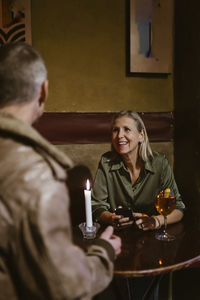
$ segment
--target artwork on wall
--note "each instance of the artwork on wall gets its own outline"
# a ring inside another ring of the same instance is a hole
[[[173,0],[130,0],[130,72],[139,73],[172,73],[173,57]]]
[[[24,41],[30,44],[31,44],[31,23],[30,0],[0,0],[0,45],[2,45],[6,43],[17,41]]]

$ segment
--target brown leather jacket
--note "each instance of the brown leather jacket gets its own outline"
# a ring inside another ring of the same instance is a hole
[[[72,243],[71,234],[71,226],[69,212],[69,198],[66,183],[66,171],[71,165],[71,160],[40,136],[32,127],[20,120],[4,112],[0,112],[0,299],[7,300],[15,299],[38,300],[43,299],[47,300],[56,299],[89,299],[108,285],[112,277],[114,252],[110,244],[105,241],[100,240],[90,248],[86,254],[79,248]]]

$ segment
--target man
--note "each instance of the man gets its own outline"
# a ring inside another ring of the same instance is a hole
[[[66,171],[71,165],[70,159],[51,145],[34,130],[31,125],[42,115],[48,92],[48,85],[46,68],[39,54],[30,46],[24,43],[13,43],[0,47],[0,299],[10,300],[15,299],[38,300],[43,299],[47,300],[56,299],[90,299],[105,288],[111,282],[113,270],[113,259],[121,252],[121,240],[113,234],[113,228],[109,227],[103,232],[99,240],[95,241],[86,254],[72,243],[70,218],[69,213],[69,198],[66,183]]]

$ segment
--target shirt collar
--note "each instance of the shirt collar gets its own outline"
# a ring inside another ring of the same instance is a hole
[[[126,167],[122,159],[120,160],[114,160],[112,161],[111,170],[119,170],[121,168],[125,169],[127,171]],[[151,160],[149,160],[146,162],[145,163],[144,169],[147,171],[152,172],[150,173],[155,173],[154,167],[153,166]]]
[[[151,172],[151,173],[155,173],[154,167],[153,166],[151,160],[147,160],[149,161],[145,162],[145,170]]]
[[[111,170],[117,170],[121,168],[127,169],[126,168],[124,164],[123,160],[118,160],[120,161],[113,161],[111,166]]]

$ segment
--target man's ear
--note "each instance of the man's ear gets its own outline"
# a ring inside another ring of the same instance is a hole
[[[46,102],[48,95],[48,80],[46,80],[42,83],[40,92],[39,105],[44,105],[45,101]]]

